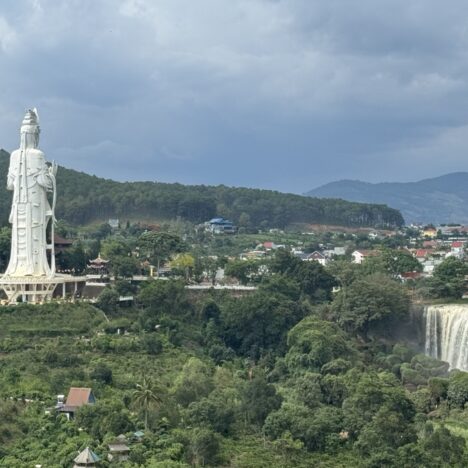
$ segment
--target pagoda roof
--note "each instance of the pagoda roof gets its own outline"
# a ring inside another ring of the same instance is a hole
[[[86,447],[74,460],[75,463],[80,464],[91,464],[96,463],[100,461],[100,457],[93,452],[89,447]]]
[[[101,259],[100,252],[98,256],[96,259],[88,261],[92,264],[105,264],[109,263],[109,260],[106,260],[102,258]]]

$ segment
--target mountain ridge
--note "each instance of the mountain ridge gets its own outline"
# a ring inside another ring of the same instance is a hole
[[[86,224],[95,220],[105,220],[109,218],[135,219],[135,217],[159,219],[169,219],[180,218],[197,224],[216,216],[223,216],[246,228],[267,228],[276,227],[283,228],[294,223],[317,224],[331,224],[354,227],[397,227],[403,224],[403,218],[398,211],[381,205],[352,203],[339,200],[325,200],[267,190],[220,186],[171,184],[158,182],[120,182],[102,178],[59,166],[57,177],[57,217],[75,224]],[[9,164],[8,153],[4,150],[0,150],[0,223],[6,224],[11,201],[11,192],[6,191],[6,176]]]
[[[323,198],[332,198],[364,203],[382,203],[399,210],[407,223],[468,223],[468,172],[460,171],[412,182],[387,182],[373,183],[347,179],[331,182],[306,192],[304,195]]]

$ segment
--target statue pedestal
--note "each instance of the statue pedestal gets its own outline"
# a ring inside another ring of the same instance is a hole
[[[24,302],[38,304],[51,300],[57,287],[61,285],[62,287],[60,292],[63,299],[65,299],[68,292],[75,296],[78,290],[78,284],[87,282],[85,277],[76,277],[69,275],[56,275],[51,277],[29,276],[20,277],[6,276],[0,277],[0,286],[6,293],[8,300],[8,304],[17,304],[19,297]],[[67,290],[67,285],[70,285]]]

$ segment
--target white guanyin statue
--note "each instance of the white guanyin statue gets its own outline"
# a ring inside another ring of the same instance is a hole
[[[13,191],[13,198],[11,212],[9,220],[12,225],[11,255],[8,267],[5,273],[5,277],[16,277],[33,276],[52,277],[55,273],[55,261],[53,247],[53,230],[55,203],[55,177],[57,169],[55,163],[49,166],[46,162],[44,153],[38,149],[40,131],[37,112],[36,109],[27,112],[22,123],[20,148],[11,154],[7,183],[7,189]],[[48,200],[48,192],[53,192],[53,200],[52,207]],[[50,249],[50,265],[47,256],[47,249]]]

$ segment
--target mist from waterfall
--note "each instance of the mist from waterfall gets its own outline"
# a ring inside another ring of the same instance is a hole
[[[424,312],[425,324],[425,353],[430,356],[449,363],[451,369],[456,368],[462,370],[468,371],[468,305],[439,305],[427,306]]]

